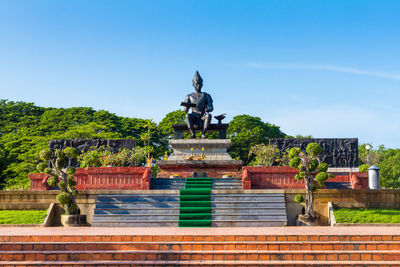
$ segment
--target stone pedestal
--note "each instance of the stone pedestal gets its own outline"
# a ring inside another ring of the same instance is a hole
[[[225,177],[241,177],[241,173],[239,170],[243,163],[241,160],[233,160],[227,151],[230,145],[231,141],[230,139],[180,139],[176,140],[170,140],[169,144],[170,144],[174,152],[169,156],[168,160],[160,160],[156,162],[161,169],[157,176],[159,178],[167,178],[175,176],[186,177],[199,177],[204,176],[216,178]],[[200,157],[204,153],[204,160],[195,160]],[[189,159],[192,155],[193,160],[189,160]]]

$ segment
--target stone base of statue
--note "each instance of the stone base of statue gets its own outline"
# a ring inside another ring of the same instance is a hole
[[[161,178],[168,178],[176,176],[183,177],[210,177],[214,178],[229,177],[241,177],[241,173],[239,170],[243,163],[241,160],[233,160],[227,151],[230,145],[231,141],[230,139],[177,139],[173,140],[168,141],[174,152],[169,156],[167,160],[159,160],[157,163],[161,170],[156,177]]]

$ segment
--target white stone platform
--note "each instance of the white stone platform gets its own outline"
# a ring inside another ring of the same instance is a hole
[[[231,139],[176,139],[174,140],[170,140],[169,143],[173,149],[173,153],[169,156],[168,160],[175,161],[180,161],[184,160],[188,157],[193,154],[195,157],[199,157],[203,152],[205,156],[204,161],[211,161],[232,160],[231,156],[229,155],[227,151],[231,143]],[[204,150],[201,149],[204,148]]]

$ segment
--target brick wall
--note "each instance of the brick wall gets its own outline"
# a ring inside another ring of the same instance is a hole
[[[242,175],[243,189],[304,189],[304,180],[295,180],[294,176],[298,173],[297,169],[285,166],[246,166],[242,168]],[[340,172],[336,173],[334,178],[330,178],[327,182],[350,182],[354,189],[368,189],[368,173],[361,173],[355,172],[345,173]]]
[[[150,190],[151,170],[145,167],[90,167],[88,168],[78,168],[74,176],[77,183],[77,189],[80,190]],[[46,181],[49,176],[41,173],[30,173],[28,176],[31,181],[30,191],[41,191],[50,189]]]

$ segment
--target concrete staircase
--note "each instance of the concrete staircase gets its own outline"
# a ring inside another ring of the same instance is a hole
[[[349,182],[326,182],[324,183],[326,188],[329,189],[352,189],[351,183]]]
[[[61,234],[54,230],[53,234],[7,235],[2,235],[0,241],[0,266],[389,266],[396,267],[400,266],[400,235],[354,235],[332,234],[328,235],[314,234],[294,234],[288,235],[260,234],[230,235],[218,234],[214,235],[168,234],[164,230],[162,234],[158,233],[138,235],[124,234],[113,234],[102,232],[95,234],[85,234],[83,228],[83,233]]]
[[[121,195],[99,195],[97,201],[92,223],[92,227],[177,227],[179,216],[179,191],[173,190],[153,190],[143,194]],[[282,226],[287,224],[287,220],[286,211],[283,193],[241,193],[241,190],[213,190],[211,196],[212,211],[211,216],[212,221],[211,226],[218,227],[242,227],[265,226]]]
[[[179,219],[179,189],[183,189],[185,185],[185,178],[156,178],[151,181],[150,191],[136,191],[132,194],[128,195],[98,195],[96,205],[92,222],[92,226],[97,227],[177,227]],[[212,211],[211,214],[211,226],[216,227],[246,227],[269,226],[283,226],[287,225],[287,216],[283,191],[277,190],[265,190],[261,191],[249,190],[241,190],[242,185],[241,178],[214,178],[212,183],[211,202]]]
[[[185,178],[155,178],[151,180],[150,189],[153,190],[175,190],[184,189],[185,183]],[[214,178],[213,181],[212,189],[220,190],[224,190],[231,189],[233,190],[242,188],[242,182],[241,178]]]

